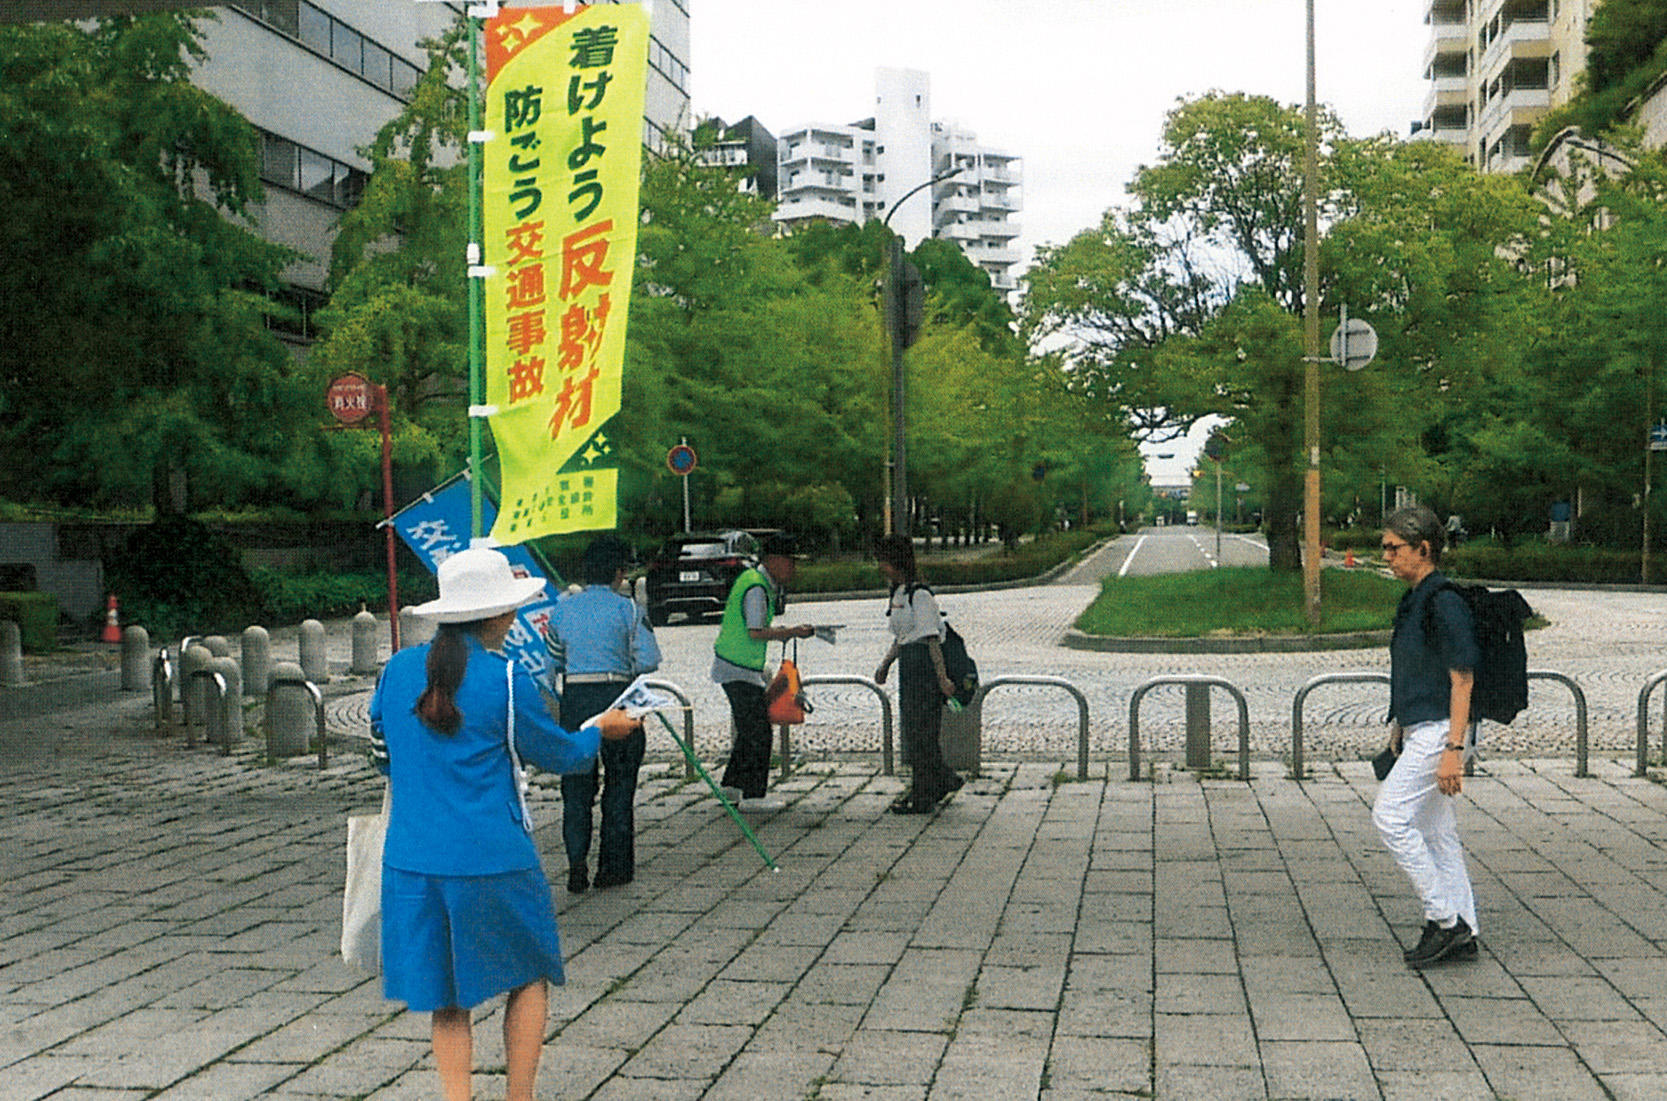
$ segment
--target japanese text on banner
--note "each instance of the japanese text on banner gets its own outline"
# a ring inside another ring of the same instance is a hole
[[[647,71],[648,17],[639,4],[582,6],[570,14],[560,8],[506,8],[486,24],[488,76],[486,127],[495,137],[484,146],[484,256],[492,273],[485,281],[486,397],[502,469],[502,506],[491,536],[509,545],[547,534],[615,527],[618,466],[610,439],[620,405],[628,305],[635,260],[643,105]]]

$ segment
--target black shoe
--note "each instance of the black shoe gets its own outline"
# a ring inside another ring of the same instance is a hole
[[[920,815],[933,813],[937,807],[937,801],[933,799],[918,798],[911,793],[906,793],[891,803],[888,809],[890,813],[904,815]]]
[[[1441,931],[1440,926],[1435,921],[1427,921],[1421,938],[1417,946],[1404,950],[1403,959],[1410,962],[1414,956],[1424,952],[1435,934]],[[1452,953],[1453,958],[1475,958],[1479,953],[1479,941],[1473,936]]]
[[[571,894],[579,894],[584,892],[591,886],[588,872],[583,865],[570,868],[567,884],[567,891]]]
[[[1419,968],[1463,955],[1467,945],[1474,943],[1474,938],[1468,924],[1459,917],[1451,928],[1438,928],[1427,944],[1423,944],[1405,961],[1412,967]]]
[[[1424,926],[1420,940],[1414,947],[1408,948],[1403,951],[1403,959],[1409,963],[1414,957],[1425,953],[1436,936],[1442,930],[1435,920],[1427,920]]]
[[[598,889],[603,889],[630,884],[634,878],[634,874],[617,872],[610,870],[599,870],[592,885]]]

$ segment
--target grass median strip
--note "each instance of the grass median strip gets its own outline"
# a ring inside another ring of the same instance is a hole
[[[1334,633],[1385,630],[1391,627],[1395,605],[1406,588],[1397,580],[1369,571],[1325,570],[1322,576],[1322,622],[1316,630],[1305,619],[1303,578],[1300,573],[1275,573],[1263,567],[1241,567],[1142,577],[1109,577],[1103,582],[1101,594],[1075,623],[1086,634],[1116,637],[1167,637],[1184,638],[1241,635]]]

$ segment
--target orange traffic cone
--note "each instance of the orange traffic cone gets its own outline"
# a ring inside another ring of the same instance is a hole
[[[114,594],[110,594],[107,603],[107,610],[106,623],[101,636],[103,643],[121,643],[122,635],[118,614],[118,599]]]
[[[1356,565],[1353,549],[1351,548],[1347,550],[1345,560],[1345,567],[1352,568]]]

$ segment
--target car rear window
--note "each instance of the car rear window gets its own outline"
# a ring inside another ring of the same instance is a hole
[[[722,542],[683,543],[678,550],[677,557],[684,559],[702,559],[723,557],[730,553]]]

